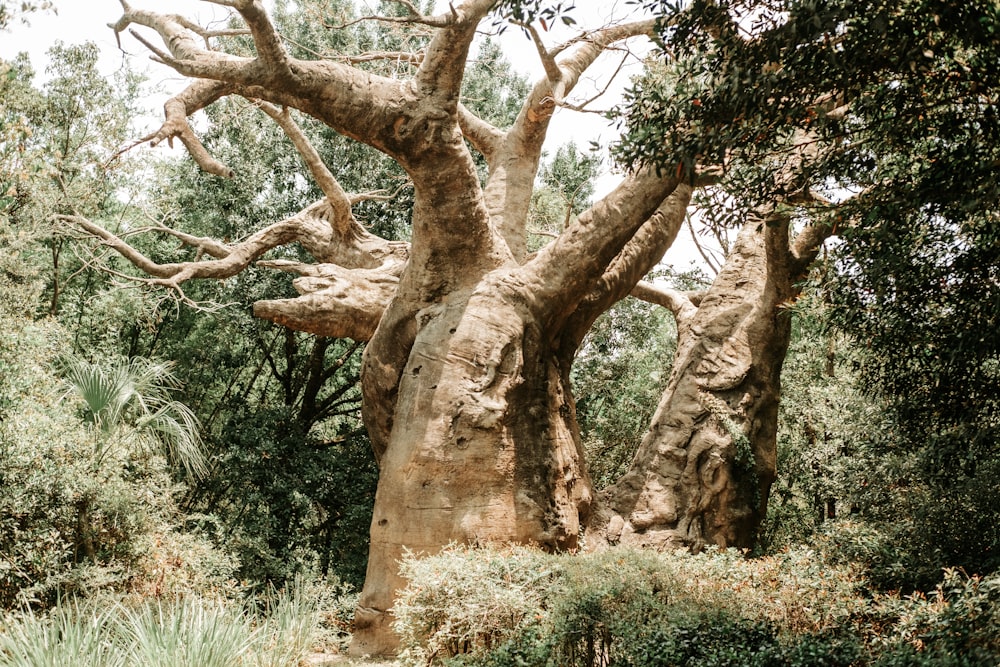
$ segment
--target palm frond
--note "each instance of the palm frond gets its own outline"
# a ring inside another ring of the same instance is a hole
[[[180,383],[173,374],[170,362],[142,358],[124,359],[110,359],[101,363],[93,363],[77,357],[66,357],[62,362],[62,373],[66,386],[64,398],[76,398],[82,402],[82,419],[100,431],[109,445],[113,441],[128,446],[151,441],[164,450],[170,461],[185,470],[188,475],[196,477],[204,475],[207,471],[198,421],[193,412],[181,402],[172,399],[171,392],[180,388]]]

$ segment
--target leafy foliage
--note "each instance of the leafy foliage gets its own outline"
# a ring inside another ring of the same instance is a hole
[[[85,427],[77,415],[59,396],[59,379],[51,369],[67,334],[51,322],[35,323],[21,315],[3,317],[3,345],[0,349],[4,403],[0,428],[0,605],[30,604],[48,605],[61,595],[105,589],[143,588],[159,580],[159,586],[177,574],[194,590],[218,587],[231,575],[233,563],[195,533],[187,538],[185,553],[168,568],[159,568],[157,556],[177,543],[173,533],[178,520],[177,491],[169,476],[164,460],[149,450],[107,446],[101,434]],[[124,423],[119,434],[127,440],[134,435]]]
[[[1000,655],[996,577],[981,579],[950,571],[945,582],[927,597],[872,596],[852,571],[831,565],[815,552],[797,549],[762,559],[748,559],[733,551],[661,554],[619,549],[582,556],[552,556],[520,548],[500,550],[452,547],[435,557],[403,561],[410,583],[396,607],[397,624],[406,648],[403,664],[508,665],[755,665],[771,667],[860,667],[870,665],[992,665]]]
[[[175,464],[182,466],[191,477],[202,476],[207,472],[197,418],[186,405],[170,398],[170,390],[179,388],[179,384],[170,371],[170,364],[141,358],[129,360],[107,360],[102,363],[91,363],[72,357],[65,359],[64,377],[68,388],[67,395],[72,394],[83,401],[82,418],[99,432],[101,439],[106,441],[103,447],[113,446],[115,440],[123,440],[119,430],[124,425],[128,434],[139,436],[134,442],[141,447],[148,443],[161,447]],[[103,452],[96,457],[98,466],[104,456]]]
[[[13,0],[3,0],[0,4],[0,31],[5,29],[16,19],[27,23],[27,15],[33,12],[50,10],[53,6],[52,0],[43,0],[40,2],[30,2],[24,1],[16,2]]]
[[[866,351],[857,358],[857,374],[867,395],[886,410],[875,417],[882,428],[856,434],[850,447],[870,463],[855,481],[860,512],[886,529],[890,542],[914,546],[887,585],[928,586],[947,564],[985,573],[998,568],[996,481],[1000,340],[997,215],[1000,118],[992,101],[1000,88],[996,67],[1000,13],[993,2],[952,3],[937,0],[710,2],[700,0],[684,5],[657,1],[644,4],[662,15],[661,32],[669,59],[654,64],[630,94],[625,123],[629,132],[619,147],[618,158],[692,173],[696,163],[723,167],[722,189],[745,209],[782,201],[809,190],[827,194],[832,203],[804,210],[809,221],[829,225],[840,237],[823,288],[836,324]],[[787,159],[792,142],[809,138],[809,150]]]
[[[744,638],[767,639],[790,632],[806,636],[845,623],[865,605],[853,595],[858,582],[847,571],[828,567],[809,552],[791,552],[767,559],[748,561],[736,552],[715,552],[694,556],[681,552],[663,554],[617,549],[594,554],[553,556],[521,548],[503,550],[454,548],[428,559],[405,558],[403,570],[410,583],[396,604],[397,629],[403,640],[405,664],[422,664],[460,654],[457,664],[531,664],[535,665],[660,664],[643,662],[660,643],[655,639],[681,633],[675,628],[710,627],[710,619],[723,620],[732,628],[730,637],[716,637],[720,651],[732,650]],[[710,638],[700,637],[706,651],[711,653]],[[677,656],[683,656],[683,647],[674,647]]]

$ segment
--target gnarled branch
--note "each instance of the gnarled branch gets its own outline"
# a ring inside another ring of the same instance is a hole
[[[209,154],[188,123],[188,117],[197,111],[204,108],[232,91],[231,87],[224,83],[202,80],[194,83],[164,104],[165,122],[154,132],[140,139],[137,143],[150,142],[153,147],[166,139],[172,148],[173,138],[178,138],[201,169],[209,173],[228,178],[234,175],[232,170]]]

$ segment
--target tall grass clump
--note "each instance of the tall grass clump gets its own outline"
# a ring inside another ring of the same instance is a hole
[[[85,667],[128,667],[132,665],[111,629],[114,625],[114,609],[98,610],[90,606],[67,603],[45,614],[26,613],[21,615],[9,614],[0,624],[0,666],[5,667]]]
[[[145,604],[135,607],[123,606],[116,627],[109,628],[110,634],[118,634],[118,640],[127,651],[130,664],[151,667],[179,667],[183,665],[201,665],[205,667],[246,664],[245,657],[253,650],[256,632],[251,617],[239,609],[231,609],[218,602],[193,599],[180,600]]]
[[[45,613],[27,612],[9,615],[0,625],[0,667],[281,667],[302,665],[313,647],[319,620],[316,604],[301,594],[301,586],[292,591],[273,592],[249,605],[192,597],[167,600],[94,600],[83,603],[64,603]]]

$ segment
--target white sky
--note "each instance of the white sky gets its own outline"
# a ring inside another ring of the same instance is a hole
[[[168,92],[176,92],[183,88],[185,81],[166,67],[150,61],[148,51],[128,34],[122,34],[122,48],[117,47],[114,32],[107,26],[122,14],[118,0],[56,0],[57,13],[33,14],[27,27],[15,23],[7,33],[0,33],[0,58],[9,59],[22,51],[28,52],[35,70],[44,77],[47,50],[58,40],[68,43],[94,41],[100,49],[99,71],[108,76],[124,66],[145,73],[150,81]],[[584,151],[593,140],[605,147],[618,136],[611,125],[599,115],[559,109],[550,127],[546,148],[551,154],[559,146],[572,140]],[[634,15],[634,6],[623,1],[582,0],[573,15],[580,27],[595,27]],[[501,39],[504,50],[516,69],[534,80],[543,74],[534,46],[521,30],[509,27]],[[132,0],[132,5],[177,13],[207,25],[226,16],[224,8],[200,0],[170,0],[168,9],[151,0]],[[610,53],[592,69],[594,74],[581,81],[570,101],[586,100],[606,85],[607,76],[618,66],[622,54]],[[592,108],[599,110],[609,109],[618,102],[629,77],[638,72],[637,59],[632,59],[632,67],[620,74],[605,96],[593,103]],[[696,253],[686,230],[682,231],[666,259],[686,269]],[[558,44],[575,33],[560,24],[541,34],[548,47]],[[151,117],[147,121],[151,129],[156,124],[164,97],[163,93],[150,96]],[[596,183],[599,196],[618,184],[620,176],[606,173]],[[634,52],[641,55],[648,47],[642,38],[631,41]]]

